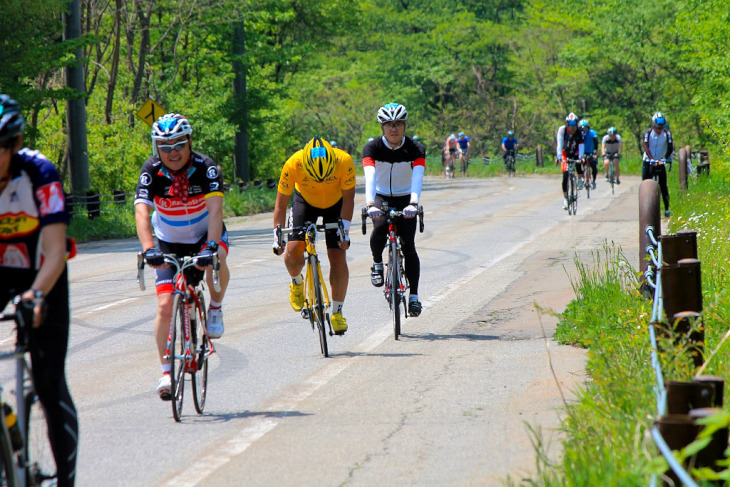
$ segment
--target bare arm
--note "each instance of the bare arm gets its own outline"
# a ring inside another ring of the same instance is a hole
[[[152,225],[150,219],[151,206],[143,203],[139,203],[135,205],[135,217],[137,233],[139,239],[143,250],[146,250],[154,246],[154,240],[152,230]]]
[[[280,192],[277,192],[277,196],[275,206],[273,217],[273,224],[275,229],[277,225],[281,225],[282,229],[286,227],[286,213],[289,202],[291,197],[290,195],[286,195]]]
[[[343,220],[351,221],[354,213],[355,187],[346,190],[342,190],[342,205],[340,217]]]
[[[208,216],[208,227],[207,240],[212,241],[219,242],[222,235],[223,219],[223,196],[211,196],[206,199],[206,204],[209,215]]]
[[[42,291],[44,295],[49,293],[62,273],[65,267],[66,257],[66,229],[67,227],[65,223],[53,223],[42,228],[40,235],[40,240],[44,261],[32,285],[32,289]]]

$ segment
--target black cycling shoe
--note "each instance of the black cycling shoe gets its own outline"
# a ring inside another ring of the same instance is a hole
[[[383,268],[377,269],[373,265],[371,268],[371,282],[373,286],[378,287],[383,287],[384,281]]]
[[[414,317],[416,317],[420,315],[422,310],[422,306],[420,302],[415,300],[410,300],[408,306],[408,310],[409,316]]]

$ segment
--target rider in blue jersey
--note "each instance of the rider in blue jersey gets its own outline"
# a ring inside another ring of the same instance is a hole
[[[598,139],[596,131],[590,128],[589,121],[586,119],[582,119],[579,124],[584,137],[584,164],[590,164],[592,177],[592,188],[596,189],[597,161],[597,157]],[[587,170],[585,172],[585,181],[587,185],[590,181],[590,176]]]
[[[470,138],[466,136],[464,132],[459,132],[457,140],[459,147],[459,162],[462,176],[465,176],[468,168],[470,152]]]
[[[507,136],[502,139],[501,148],[503,152],[503,159],[506,165],[506,155],[511,154],[514,158],[517,152],[518,142],[514,136],[514,132],[511,130],[509,130]]]

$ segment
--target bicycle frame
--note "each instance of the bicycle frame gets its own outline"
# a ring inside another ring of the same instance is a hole
[[[306,286],[304,287],[305,295],[304,293],[305,302],[313,303],[313,298],[316,298],[315,273],[317,274],[324,298],[324,305],[327,310],[330,306],[329,294],[322,274],[321,267],[317,253],[316,248],[317,229],[315,224],[310,224],[307,228],[305,235],[306,246],[305,250],[307,254],[306,258],[306,273],[305,278]],[[333,331],[330,329],[330,337]],[[335,224],[334,228],[338,227]]]

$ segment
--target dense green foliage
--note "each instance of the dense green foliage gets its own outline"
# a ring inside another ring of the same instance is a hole
[[[569,110],[589,118],[600,135],[612,124],[623,134],[628,150],[637,155],[639,135],[656,109],[666,112],[678,143],[720,150],[730,134],[730,125],[724,115],[728,105],[728,13],[723,0],[580,0],[567,0],[559,5],[541,0],[263,0],[259,1],[119,0],[112,2],[81,0],[83,38],[73,43],[63,40],[62,1],[25,2],[10,0],[0,21],[0,40],[6,60],[0,74],[0,90],[20,99],[27,112],[30,143],[58,163],[66,178],[65,100],[71,96],[63,84],[63,67],[74,61],[73,50],[82,45],[86,77],[88,144],[92,188],[104,192],[134,189],[138,169],[150,152],[148,127],[134,115],[149,96],[169,111],[187,114],[193,122],[195,148],[221,162],[228,182],[246,177],[234,174],[234,137],[245,105],[245,128],[249,139],[250,178],[276,177],[283,160],[314,134],[323,135],[357,157],[365,140],[380,133],[374,116],[379,105],[395,100],[409,109],[409,134],[421,136],[431,154],[437,154],[447,134],[462,130],[472,137],[474,157],[494,156],[507,129],[514,129],[524,151],[530,154],[539,143],[552,153],[555,130]],[[241,61],[246,73],[246,102],[233,95],[234,61]],[[234,30],[242,27],[246,43],[243,54],[234,54]]]

